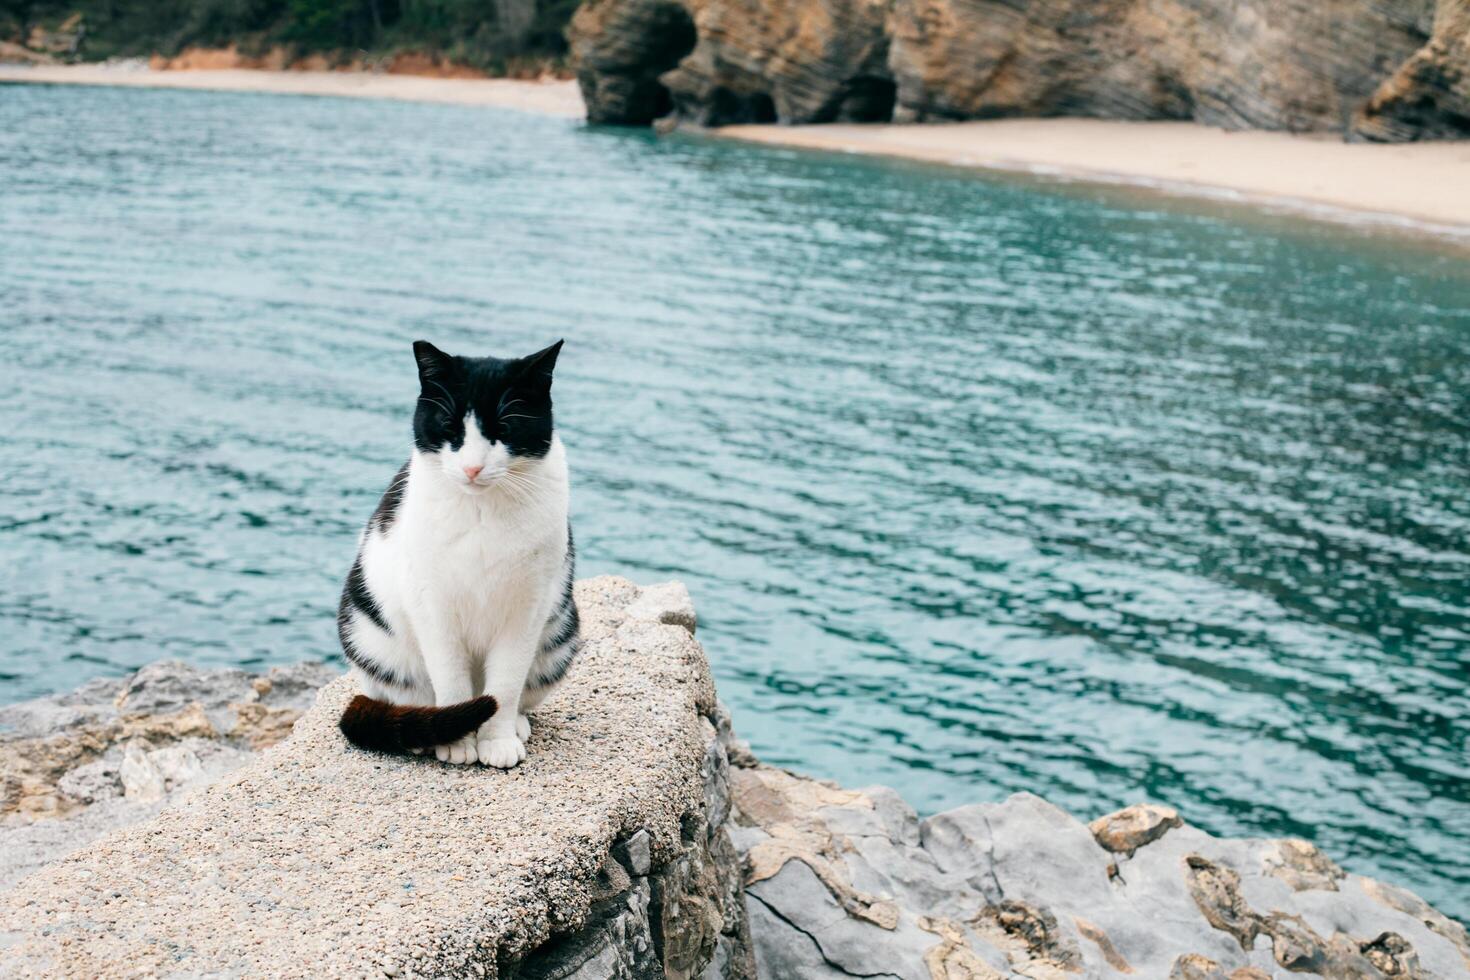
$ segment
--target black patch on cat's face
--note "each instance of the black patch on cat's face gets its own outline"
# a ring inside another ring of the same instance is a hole
[[[562,341],[524,358],[505,360],[491,357],[473,358],[448,355],[422,339],[413,344],[420,380],[420,394],[414,417],[415,446],[422,452],[434,452],[447,445],[456,451],[464,442],[466,417],[471,411],[486,440],[503,443],[511,457],[541,458],[549,451],[554,430],[550,391],[552,375]]]

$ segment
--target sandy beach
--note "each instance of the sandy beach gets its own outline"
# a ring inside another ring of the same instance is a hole
[[[401,74],[339,71],[272,71],[245,69],[178,71],[154,71],[142,66],[92,65],[0,65],[0,82],[121,86],[371,98],[504,108],[563,117],[582,117],[583,107],[576,83],[568,80],[533,81],[529,80],[440,78]]]
[[[1433,142],[1389,145],[1344,143],[1329,134],[1301,135],[1262,131],[1230,132],[1182,122],[1136,122],[1068,118],[915,125],[737,126],[710,131],[720,137],[790,147],[903,158],[974,168],[1150,188],[1165,193],[1283,208],[1330,220],[1395,226],[1458,238],[1470,237],[1470,142]],[[575,82],[442,78],[358,72],[229,70],[153,71],[140,66],[93,65],[0,65],[0,81],[199,89],[374,98],[499,107],[571,118],[582,117],[583,107]]]
[[[919,160],[967,167],[1154,188],[1167,193],[1262,204],[1341,221],[1394,225],[1458,237],[1470,236],[1470,142],[1430,142],[1407,144],[1349,144],[1326,134],[1302,135],[1257,131],[1231,132],[1184,122],[1144,122],[1067,118],[998,120],[934,125],[737,126],[718,130],[721,136],[766,144]]]

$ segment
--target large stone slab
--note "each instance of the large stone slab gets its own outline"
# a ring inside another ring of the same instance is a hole
[[[703,651],[678,618],[688,600],[641,603],[638,617],[628,613],[640,589],[610,576],[576,586],[587,645],[563,689],[534,714],[529,760],[512,771],[446,765],[419,757],[382,756],[350,748],[335,727],[354,689],[346,677],[330,683],[288,739],[260,753],[244,768],[143,824],[115,833],[36,873],[0,898],[0,974],[11,976],[134,976],[343,977],[376,976],[678,977],[751,975],[736,858],[722,824],[728,766],[714,727],[715,695]],[[163,686],[153,693],[176,709],[189,695]]]

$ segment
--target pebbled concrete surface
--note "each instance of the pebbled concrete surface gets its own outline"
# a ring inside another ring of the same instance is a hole
[[[645,829],[654,866],[679,854],[681,821],[706,807],[701,769],[716,701],[706,659],[687,629],[627,614],[640,590],[622,578],[604,577],[577,584],[586,648],[564,687],[534,714],[529,760],[510,772],[365,753],[348,747],[334,726],[353,689],[347,677],[330,683],[290,737],[182,806],[118,832],[31,876],[0,899],[0,976],[99,976],[182,975],[302,977],[491,976],[556,933],[581,928],[594,899],[598,875],[613,844]]]

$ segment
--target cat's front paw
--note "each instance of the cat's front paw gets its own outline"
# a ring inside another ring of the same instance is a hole
[[[478,744],[478,752],[479,760],[482,764],[503,769],[512,768],[525,759],[527,754],[523,741],[517,736],[481,740]]]
[[[516,735],[524,742],[529,740],[531,732],[531,726],[528,717],[523,714],[518,714],[516,722]]]
[[[473,734],[448,744],[436,746],[435,753],[439,761],[458,765],[474,763],[479,757],[478,744]]]

